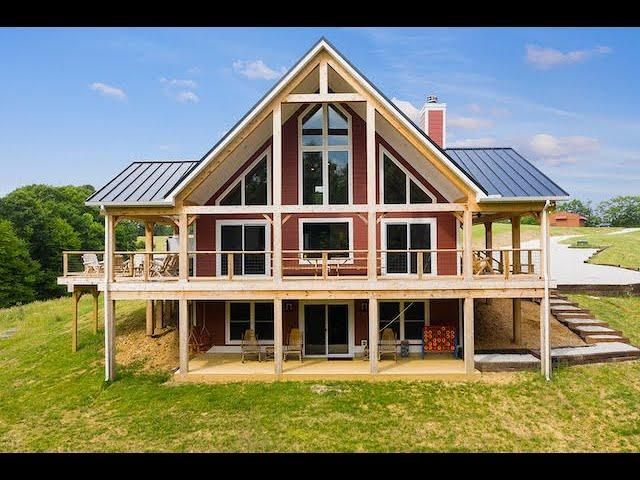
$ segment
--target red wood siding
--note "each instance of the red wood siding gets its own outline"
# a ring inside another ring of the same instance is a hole
[[[430,300],[430,325],[443,325],[455,327],[457,330],[459,325],[459,299],[439,299],[439,300]]]
[[[362,312],[362,305],[365,300],[354,300],[354,320],[355,346],[360,346],[362,340],[368,340],[369,327],[368,322],[369,315],[368,314],[368,309]]]
[[[200,329],[204,321],[209,334],[207,338],[204,338],[206,348],[213,346],[220,346],[225,345],[225,301],[204,301],[196,301],[196,314],[197,324],[196,329]]]
[[[444,129],[444,114],[442,110],[432,110],[428,112],[428,134],[431,139],[443,149]]]

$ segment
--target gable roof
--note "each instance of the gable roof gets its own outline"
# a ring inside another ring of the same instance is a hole
[[[482,185],[489,196],[501,201],[512,199],[564,199],[570,195],[512,148],[504,147],[502,148],[449,148],[444,151],[459,163],[469,175]]]

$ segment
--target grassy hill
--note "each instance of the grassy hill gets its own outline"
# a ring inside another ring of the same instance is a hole
[[[107,384],[103,382],[103,338],[91,332],[91,300],[85,297],[80,303],[79,352],[70,352],[70,301],[64,298],[0,311],[0,338],[0,364],[0,451],[497,451],[638,451],[640,447],[640,362],[566,368],[556,371],[554,382],[546,383],[537,373],[493,374],[475,382],[325,382],[321,382],[239,383],[216,385],[174,384],[169,371],[161,366],[151,369],[143,356],[162,346],[136,340],[142,355],[119,366],[117,381]],[[640,298],[611,297],[601,301],[583,297],[602,318],[623,329],[635,343],[640,342]],[[144,305],[140,302],[118,302],[117,337],[141,333],[144,327]]]

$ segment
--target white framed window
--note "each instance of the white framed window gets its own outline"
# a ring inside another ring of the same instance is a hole
[[[379,150],[379,190],[381,198],[380,203],[388,205],[391,204],[414,204],[437,203],[436,197],[392,155],[381,145]]]
[[[259,219],[253,220],[248,219],[244,220],[216,220],[216,251],[221,252],[244,252],[240,254],[235,254],[233,260],[234,275],[263,276],[270,275],[271,256],[270,251],[271,240],[270,223],[265,219]],[[216,255],[216,272],[217,276],[227,275],[229,266],[228,261],[228,254],[221,253]]]
[[[248,301],[227,301],[225,305],[225,340],[226,344],[241,344],[242,338],[246,329],[253,329],[257,338],[260,343],[269,344],[273,344],[274,334],[274,317],[273,302]]]
[[[407,340],[412,344],[416,344],[421,343],[423,327],[425,325],[429,325],[430,320],[429,315],[429,300],[405,300],[403,301],[381,301],[379,304],[379,330],[389,328],[393,330],[397,340]]]
[[[301,256],[299,264],[307,264],[310,259],[320,259],[323,255],[317,251],[327,250],[336,251],[336,250],[344,252],[334,252],[328,254],[328,262],[331,263],[349,264],[353,263],[353,219],[349,217],[342,218],[303,218],[299,219],[298,227],[299,237],[299,249],[303,251],[310,251]]]
[[[437,218],[394,218],[381,220],[382,270],[382,275],[408,275],[417,274],[417,252],[411,250],[423,250],[423,275],[437,275],[437,254],[425,251],[437,249]]]
[[[271,174],[272,176],[270,147],[267,147],[264,152],[257,157],[240,177],[225,189],[216,201],[216,205],[271,205]]]
[[[298,121],[299,143],[299,156],[298,169],[300,173],[298,187],[300,204],[328,205],[333,204],[350,204],[352,200],[352,123],[351,116],[337,104],[316,104],[308,107],[300,116]]]

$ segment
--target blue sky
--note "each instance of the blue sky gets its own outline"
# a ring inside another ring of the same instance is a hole
[[[129,28],[107,29],[0,29],[0,195],[28,183],[101,185],[131,161],[157,159],[199,159],[320,36],[324,35],[389,97],[395,99],[408,113],[422,105],[427,94],[434,93],[447,104],[448,146],[513,146],[576,197],[598,201],[619,194],[640,194],[640,94],[636,86],[640,72],[640,29],[480,28],[224,28],[168,29]]]

